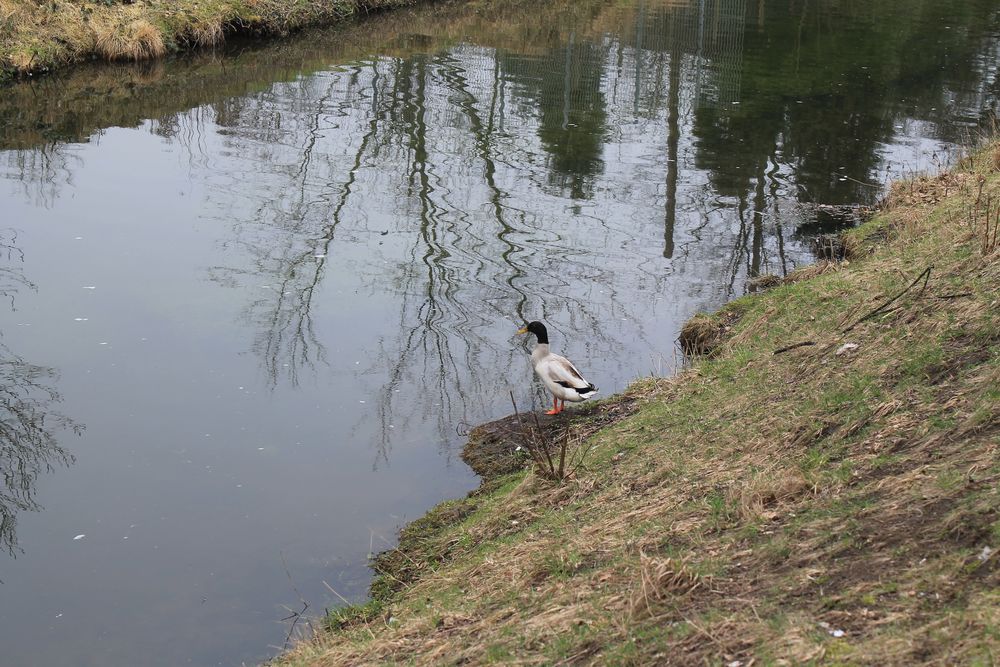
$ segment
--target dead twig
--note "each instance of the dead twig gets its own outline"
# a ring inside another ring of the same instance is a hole
[[[815,341],[803,341],[776,349],[773,354],[776,355],[780,354],[802,347],[817,345]]]
[[[292,587],[303,606],[302,610],[296,611],[286,606],[285,609],[289,611],[289,615],[281,619],[282,622],[292,620],[292,622],[285,639],[283,647],[287,648],[297,624],[302,618],[304,613],[308,610],[309,606],[295,585],[289,570],[284,553],[280,552],[281,559],[287,576]]]
[[[532,458],[537,469],[548,477],[555,477],[555,465],[550,454],[548,444],[544,438],[537,414],[533,414],[535,422],[535,429],[526,428],[523,421],[512,391],[509,391],[510,396],[524,447]]]
[[[883,313],[891,305],[903,296],[919,283],[923,280],[923,284],[917,296],[921,296],[926,289],[933,266],[928,266],[925,270],[920,273],[914,281],[901,291],[869,312],[841,332],[846,333],[852,330],[858,325]]]
[[[557,482],[561,482],[572,476],[576,470],[582,466],[587,454],[593,448],[593,444],[584,445],[583,440],[590,432],[582,434],[568,427],[564,430],[553,435],[547,435],[540,422],[537,412],[531,412],[535,427],[526,426],[511,390],[510,396],[518,426],[518,436],[524,449],[528,451],[538,473],[547,479]],[[571,442],[575,444],[571,452]],[[558,446],[558,454],[553,450]]]

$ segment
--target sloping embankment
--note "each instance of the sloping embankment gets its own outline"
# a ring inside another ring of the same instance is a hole
[[[942,176],[897,184],[883,213],[846,236],[849,261],[808,269],[771,291],[731,303],[705,325],[721,323],[712,354],[675,379],[640,381],[597,413],[582,416],[588,458],[570,479],[555,485],[526,470],[491,478],[470,498],[443,504],[404,531],[399,548],[379,558],[371,603],[338,611],[328,619],[329,631],[281,658],[284,665],[550,663],[624,664],[994,664],[1000,657],[1000,408],[1000,253],[997,228],[1000,197],[1000,144]]]
[[[331,23],[357,15],[416,3],[422,0],[49,0],[0,0],[0,79],[44,71],[67,64],[93,59],[118,60],[141,60],[160,57],[169,52],[219,44],[233,33],[282,35],[307,26]]]

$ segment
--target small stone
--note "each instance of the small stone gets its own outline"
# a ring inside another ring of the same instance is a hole
[[[859,345],[855,343],[845,343],[836,350],[835,355],[840,356],[854,351],[858,349]]]

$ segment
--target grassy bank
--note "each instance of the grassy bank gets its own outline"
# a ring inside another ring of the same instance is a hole
[[[356,15],[415,3],[419,0],[45,0],[0,0],[0,79],[39,72],[70,63],[93,59],[112,60],[142,60],[160,57],[172,51],[217,45],[230,34],[284,34],[306,26],[332,22]]]
[[[645,379],[601,405],[606,418],[595,432],[591,412],[579,418],[590,450],[584,467],[560,484],[527,470],[497,475],[469,498],[445,503],[405,530],[398,549],[379,557],[371,602],[337,611],[327,619],[328,631],[283,657],[282,664],[576,664],[995,664],[1000,658],[1000,411],[1000,251],[997,247],[1000,143],[965,161],[948,174],[895,185],[882,213],[844,237],[847,261],[805,269],[770,291],[735,301],[701,323],[704,357],[676,379]]]

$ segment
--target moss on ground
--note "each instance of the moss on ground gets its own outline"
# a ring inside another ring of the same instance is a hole
[[[995,664],[1000,656],[1000,369],[1000,249],[989,239],[984,220],[998,217],[988,202],[1000,200],[999,143],[944,175],[895,185],[884,211],[843,238],[847,260],[810,269],[764,293],[741,299],[704,324],[715,333],[713,353],[676,378],[639,380],[628,392],[631,408],[591,432],[579,446],[591,448],[585,466],[559,485],[524,469],[500,478],[466,500],[448,502],[405,530],[399,548],[378,559],[374,602],[281,658],[284,664],[691,664]]]

